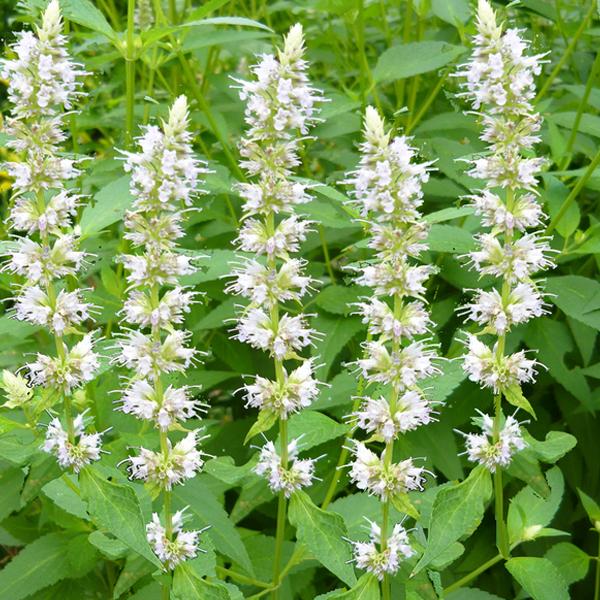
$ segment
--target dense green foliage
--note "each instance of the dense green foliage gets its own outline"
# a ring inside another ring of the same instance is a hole
[[[300,249],[309,271],[321,284],[306,303],[313,327],[325,334],[308,353],[318,357],[318,378],[329,383],[311,407],[289,419],[290,436],[303,436],[302,451],[316,457],[318,482],[291,497],[283,551],[284,575],[279,598],[379,599],[377,581],[350,565],[351,547],[343,538],[364,539],[364,518],[380,519],[380,502],[349,484],[345,470],[336,471],[359,378],[350,362],[359,358],[367,330],[351,306],[363,293],[345,267],[369,256],[363,230],[340,182],[357,163],[363,109],[372,103],[398,130],[414,136],[414,147],[436,167],[425,187],[424,215],[431,226],[427,261],[440,267],[427,292],[441,355],[453,359],[465,352],[460,333],[469,327],[454,311],[465,302],[466,290],[483,286],[461,257],[472,249],[479,222],[462,198],[475,187],[461,159],[483,150],[478,122],[461,97],[453,72],[467,56],[474,25],[468,0],[169,1],[164,3],[164,17],[128,41],[126,0],[61,0],[73,54],[88,72],[78,113],[69,116],[72,152],[87,158],[78,182],[90,203],[79,211],[84,250],[93,254],[80,283],[100,310],[96,325],[103,330],[101,374],[73,398],[79,410],[89,408],[98,431],[106,430],[103,459],[76,476],[62,473],[54,458],[40,450],[44,432],[29,427],[21,409],[2,409],[0,416],[0,492],[0,600],[112,598],[161,599],[159,562],[147,543],[144,528],[156,500],[142,484],[130,482],[122,463],[130,448],[149,443],[156,433],[114,408],[112,390],[119,389],[123,370],[110,363],[126,286],[123,270],[113,259],[124,250],[122,218],[131,198],[118,149],[128,148],[127,129],[165,116],[176,95],[189,96],[195,150],[210,166],[200,211],[189,216],[182,244],[202,268],[184,281],[206,295],[185,318],[194,346],[207,355],[187,373],[186,384],[199,385],[210,410],[203,420],[208,437],[202,448],[211,455],[202,474],[172,491],[175,508],[187,506],[193,528],[212,527],[200,538],[204,553],[175,572],[171,596],[179,600],[259,597],[271,587],[277,500],[254,471],[257,450],[245,438],[257,417],[235,393],[247,374],[271,374],[274,366],[268,356],[229,338],[237,300],[223,291],[230,271],[242,205],[233,184],[242,178],[237,145],[243,130],[243,108],[230,76],[246,78],[257,53],[270,51],[294,22],[303,24],[311,79],[327,99],[305,151],[302,178],[315,183],[313,200],[301,210],[318,224]],[[527,448],[517,455],[504,476],[511,559],[497,557],[491,477],[463,457],[463,440],[454,430],[469,431],[474,410],[492,411],[493,395],[467,380],[458,361],[448,362],[429,383],[431,397],[440,402],[438,421],[402,436],[397,452],[422,458],[433,473],[424,491],[409,494],[420,515],[413,533],[418,552],[392,581],[392,598],[457,600],[598,598],[598,584],[594,582],[600,525],[600,470],[598,466],[600,352],[597,341],[600,324],[600,167],[599,16],[595,0],[525,0],[495,4],[501,17],[525,30],[535,53],[550,53],[538,81],[537,107],[544,119],[538,153],[551,159],[540,188],[558,268],[546,273],[551,313],[510,332],[507,348],[530,347],[547,369],[524,392],[537,414],[528,426]],[[55,345],[48,332],[4,315],[0,319],[0,367],[15,372],[32,354]],[[1,2],[4,41],[36,20],[45,0],[24,0],[19,11],[10,0]],[[0,171],[4,250],[11,245],[6,225],[12,182]],[[127,114],[126,61],[135,65],[134,111]],[[11,306],[16,276],[1,272],[0,289],[7,308]],[[333,501],[328,495],[333,477],[340,475]],[[10,159],[8,148],[0,148],[1,159]]]

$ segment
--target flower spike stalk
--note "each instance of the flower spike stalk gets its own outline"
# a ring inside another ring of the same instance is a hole
[[[22,285],[17,291],[14,307],[15,318],[47,329],[55,341],[56,353],[51,356],[38,353],[35,361],[27,365],[29,385],[43,387],[41,408],[63,403],[63,415],[53,417],[47,429],[43,450],[56,456],[61,467],[77,472],[87,464],[100,458],[101,434],[85,432],[90,420],[84,413],[73,416],[72,397],[75,391],[93,379],[98,366],[98,358],[93,348],[93,336],[83,328],[93,310],[79,288],[72,289],[84,264],[85,253],[79,250],[79,229],[72,221],[83,199],[67,184],[80,174],[76,160],[65,155],[63,144],[67,139],[63,121],[77,99],[82,96],[80,77],[86,74],[69,56],[66,37],[61,33],[63,25],[58,0],[52,0],[43,14],[41,24],[32,31],[21,32],[11,48],[15,58],[1,61],[1,76],[9,81],[8,94],[12,107],[5,129],[11,139],[6,144],[23,157],[22,162],[7,162],[7,170],[14,179],[14,195],[9,219],[11,230],[19,233],[4,269],[22,278]],[[9,407],[21,406],[28,414],[32,393],[24,393],[27,385],[23,377],[4,372],[4,388],[9,387]],[[68,343],[74,337],[80,337],[80,342]]]
[[[180,328],[196,294],[180,286],[179,277],[195,272],[190,258],[179,251],[177,240],[184,235],[182,223],[197,194],[200,176],[207,171],[192,151],[187,99],[180,95],[171,107],[166,122],[145,127],[137,141],[138,151],[125,153],[125,170],[131,173],[130,189],[134,199],[132,208],[125,216],[125,237],[135,249],[134,253],[119,257],[127,273],[129,292],[123,308],[124,331],[118,343],[120,353],[114,361],[134,371],[127,379],[120,401],[121,410],[153,425],[157,432],[158,450],[139,448],[138,453],[128,458],[130,478],[144,481],[155,494],[163,493],[163,521],[156,512],[147,526],[148,541],[167,572],[172,570],[180,563],[197,555],[199,532],[183,530],[184,512],[171,513],[171,489],[195,476],[203,467],[205,455],[199,448],[201,429],[186,429],[182,423],[200,416],[204,405],[197,400],[195,391],[189,386],[178,387],[171,383],[174,373],[182,376],[196,359],[197,351],[189,346],[190,333]],[[173,430],[186,432],[176,443],[168,435]],[[164,588],[166,598],[170,590],[168,582]]]
[[[481,275],[491,275],[499,281],[492,290],[476,290],[472,301],[461,309],[465,317],[483,328],[477,335],[468,334],[463,366],[470,379],[494,394],[495,417],[482,414],[476,421],[483,433],[465,435],[469,460],[485,465],[494,475],[494,480],[498,549],[504,558],[510,555],[503,503],[502,469],[509,465],[514,454],[524,447],[520,424],[513,416],[503,417],[502,399],[533,414],[532,408],[522,393],[521,384],[534,382],[539,363],[522,351],[506,355],[506,335],[513,327],[545,314],[546,308],[539,282],[531,278],[538,272],[553,266],[547,239],[539,231],[545,216],[537,199],[537,176],[547,161],[531,154],[539,139],[541,117],[534,109],[535,87],[534,76],[540,74],[543,55],[527,55],[529,44],[518,29],[504,29],[487,0],[479,0],[476,24],[475,48],[470,59],[456,75],[465,79],[463,96],[467,98],[483,126],[482,140],[488,144],[487,153],[471,161],[470,175],[486,183],[469,198],[486,231],[478,236],[478,248],[469,255],[471,267]],[[495,338],[491,346],[479,338],[484,335]]]
[[[226,290],[249,300],[238,318],[235,334],[236,339],[269,353],[274,362],[275,380],[257,375],[252,383],[242,386],[247,406],[259,408],[259,418],[248,437],[266,430],[279,421],[280,449],[269,441],[260,451],[256,472],[267,479],[272,490],[279,494],[279,499],[273,581],[278,584],[286,513],[286,500],[294,491],[311,484],[314,477],[314,460],[297,458],[302,446],[297,439],[289,440],[287,433],[288,417],[311,404],[318,394],[318,385],[314,378],[314,362],[298,355],[315,338],[316,332],[309,327],[303,314],[292,316],[283,305],[290,300],[299,304],[311,285],[311,278],[304,275],[305,261],[291,256],[305,239],[311,225],[294,213],[295,207],[311,200],[306,185],[292,180],[291,175],[301,162],[299,153],[310,128],[316,121],[316,104],[322,100],[321,93],[310,85],[306,72],[308,65],[304,58],[304,41],[301,25],[294,25],[285,38],[283,47],[276,55],[264,54],[252,68],[253,80],[239,82],[241,99],[246,102],[245,118],[248,128],[240,146],[241,164],[250,181],[239,185],[239,192],[243,200],[243,223],[236,243],[239,250],[255,254],[256,258],[246,259],[233,272],[234,280]],[[287,370],[284,361],[300,361],[299,366]]]
[[[393,138],[376,110],[369,106],[366,111],[360,164],[344,183],[351,186],[350,196],[357,206],[370,234],[369,247],[375,251],[374,258],[361,268],[355,283],[371,288],[373,296],[358,304],[358,310],[367,326],[370,338],[364,345],[364,357],[356,362],[365,380],[377,393],[371,397],[364,397],[357,411],[349,417],[375,441],[384,442],[384,451],[380,456],[360,441],[351,440],[350,478],[358,488],[378,497],[383,504],[381,524],[370,523],[369,542],[352,542],[355,564],[381,579],[383,599],[390,599],[390,577],[397,572],[401,562],[415,554],[402,523],[390,524],[390,505],[415,518],[419,516],[407,496],[409,491],[422,490],[427,470],[415,465],[411,458],[394,463],[394,442],[403,434],[435,420],[433,406],[418,382],[439,371],[435,365],[436,352],[428,337],[431,323],[424,299],[426,281],[435,270],[431,265],[417,264],[416,260],[426,248],[427,229],[419,209],[423,201],[422,184],[428,180],[429,163],[417,163],[409,139],[403,136]]]

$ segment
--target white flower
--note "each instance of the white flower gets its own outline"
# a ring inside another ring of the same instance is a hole
[[[236,187],[243,201],[244,218],[255,214],[267,215],[271,213],[279,214],[292,212],[295,206],[307,203],[313,198],[307,193],[309,186],[298,182],[293,182],[266,172],[257,183],[240,183]]]
[[[403,304],[396,319],[394,312],[384,301],[372,297],[368,302],[358,303],[359,313],[363,315],[363,323],[368,324],[370,334],[375,335],[380,335],[387,339],[400,339],[406,337],[412,337],[426,333],[431,323],[429,316],[422,302],[412,302]]]
[[[426,243],[424,243],[428,235],[429,229],[426,223],[422,221],[418,221],[408,224],[404,224],[399,227],[393,222],[389,223],[385,222],[381,223],[369,222],[368,225],[370,231],[371,237],[368,242],[368,247],[377,251],[377,256],[384,260],[391,259],[396,259],[405,255],[416,257],[428,248]]]
[[[421,379],[439,372],[432,362],[435,357],[435,353],[425,342],[419,341],[414,342],[402,348],[397,352],[389,352],[383,343],[377,341],[365,344],[365,358],[359,359],[357,363],[367,381],[394,385],[401,390],[412,387]]]
[[[494,441],[494,420],[488,415],[481,413],[481,425],[482,433],[478,434],[473,433],[463,434],[465,438],[468,457],[470,461],[482,464],[491,472],[495,472],[497,466],[504,467],[508,466],[516,453],[524,448],[526,444],[522,436],[520,424],[513,416],[508,416],[503,426],[499,431],[497,441]]]
[[[393,528],[392,533],[387,539],[385,551],[379,548],[381,541],[381,527],[375,523],[370,521],[370,529],[369,542],[349,540],[353,547],[353,560],[358,568],[373,574],[381,581],[385,574],[392,575],[396,573],[402,561],[414,556],[415,552],[409,541],[407,532],[401,523],[396,523]]]
[[[179,564],[196,556],[199,550],[198,546],[199,536],[203,531],[187,530],[183,529],[184,514],[184,510],[178,511],[172,515],[172,533],[170,537],[167,535],[166,528],[161,524],[160,519],[157,513],[153,513],[151,522],[146,525],[147,538],[152,549],[159,559],[164,565],[165,570],[170,571],[174,569]]]
[[[160,299],[157,307],[153,307],[152,298],[142,290],[133,290],[124,303],[123,312],[128,322],[144,327],[156,326],[162,329],[166,329],[173,325],[183,323],[185,313],[189,313],[195,296],[197,296],[197,292],[186,291],[180,286],[166,292]]]
[[[307,327],[303,315],[291,317],[287,314],[282,315],[276,326],[268,314],[260,308],[251,308],[239,319],[236,338],[240,341],[248,343],[255,348],[270,352],[272,356],[283,359],[295,351],[299,351],[310,343],[315,334],[314,330]]]
[[[411,458],[398,462],[386,464],[384,457],[380,457],[370,450],[361,442],[352,439],[353,445],[351,449],[353,456],[349,476],[359,489],[367,491],[371,494],[377,495],[383,501],[414,490],[423,490],[425,468],[415,467]]]
[[[173,446],[170,440],[168,440],[168,450],[165,454],[161,451],[156,452],[143,448],[139,448],[139,455],[128,457],[130,463],[129,470],[132,479],[140,479],[166,490],[171,490],[173,486],[193,477],[201,470],[204,464],[204,453],[195,447],[198,441],[198,430],[190,432],[182,439]]]
[[[12,60],[3,60],[1,64],[0,76],[9,82],[8,92],[9,100],[15,105],[14,112],[27,118],[39,114],[53,114],[63,108],[70,109],[79,85],[77,79],[84,72],[69,58],[66,48],[66,39],[62,33],[62,22],[58,0],[52,0],[48,5],[43,15],[41,27],[37,28],[36,34],[29,31],[17,33],[17,40],[11,47],[17,57]]]
[[[196,417],[201,409],[201,404],[192,398],[190,398],[189,387],[174,388],[171,384],[160,394],[147,380],[136,380],[126,389],[123,395],[121,410],[127,414],[132,414],[141,420],[153,420],[161,430],[167,430],[178,421],[183,421]]]
[[[467,373],[470,380],[478,383],[483,386],[492,388],[495,394],[513,386],[535,381],[536,367],[540,364],[535,360],[526,358],[526,352],[522,350],[510,355],[498,355],[496,343],[492,349],[471,334],[467,334],[468,351],[463,360],[463,367]]]
[[[126,366],[130,369],[134,369],[139,376],[155,379],[160,373],[183,372],[190,366],[197,351],[185,345],[191,336],[189,332],[175,330],[167,335],[163,340],[156,340],[138,331],[132,330],[126,334],[118,343],[121,351],[120,355],[116,357],[115,362]]]
[[[298,439],[294,439],[288,445],[288,458],[290,462],[287,467],[284,467],[273,443],[269,441],[261,448],[258,462],[254,469],[258,475],[266,477],[272,491],[276,493],[282,491],[288,499],[293,492],[304,487],[310,486],[315,478],[314,472],[316,459],[298,459]]]
[[[396,261],[382,261],[362,268],[362,275],[357,278],[355,283],[373,288],[375,294],[384,296],[405,295],[416,297],[422,297],[425,293],[424,283],[435,271],[435,267],[428,265],[411,265],[404,260]]]
[[[26,196],[18,196],[10,213],[11,222],[14,229],[25,232],[29,235],[35,232],[56,232],[69,226],[71,217],[75,216],[80,197],[72,194],[66,190],[61,190],[51,198],[42,211],[36,200]]]
[[[179,277],[196,272],[191,263],[192,258],[187,256],[166,251],[148,251],[147,253],[138,255],[121,255],[121,261],[130,274],[126,278],[132,285],[148,287],[155,285],[176,284]]]
[[[533,194],[525,193],[517,196],[510,211],[498,195],[489,190],[482,190],[480,194],[471,197],[471,204],[475,210],[475,214],[482,217],[482,224],[488,227],[497,228],[502,231],[510,231],[514,229],[522,232],[527,228],[540,226],[543,218],[542,207]]]
[[[499,239],[492,234],[483,234],[478,237],[480,249],[470,253],[469,257],[472,265],[480,274],[501,277],[510,283],[514,283],[528,280],[530,276],[539,271],[554,267],[554,263],[548,256],[552,251],[547,242],[546,238],[542,237],[537,233],[529,233],[513,241],[506,241],[503,246]]]
[[[23,238],[19,240],[17,247],[11,254],[10,262],[6,264],[4,268],[16,274],[25,276],[30,284],[35,284],[39,282],[48,283],[54,279],[76,274],[80,267],[85,254],[76,250],[76,240],[73,235],[67,234],[57,238],[51,248],[43,246],[28,238]]]
[[[177,240],[185,235],[181,224],[184,212],[162,212],[158,214],[152,214],[136,211],[128,211],[125,215],[124,221],[125,229],[124,238],[131,241],[136,246],[146,246],[154,253],[171,250],[175,248]]]
[[[74,389],[92,380],[99,366],[98,355],[93,352],[92,333],[88,334],[69,351],[64,343],[63,356],[51,357],[37,353],[37,360],[27,365],[29,370],[30,380],[33,385],[38,385],[61,389],[65,393],[69,393]]]
[[[367,107],[365,115],[364,133],[365,141],[360,144],[361,159],[358,167],[345,182],[352,187],[352,195],[359,207],[361,214],[366,217],[376,212],[378,220],[411,223],[419,218],[418,208],[423,202],[422,184],[428,180],[429,163],[414,163],[415,151],[409,144],[409,139],[403,136],[393,138],[390,142],[390,133],[385,134],[383,121],[374,108]]]
[[[126,158],[125,170],[131,173],[131,193],[135,197],[134,208],[139,209],[162,208],[168,210],[177,209],[179,203],[190,205],[197,191],[199,175],[208,171],[201,166],[203,163],[194,157],[191,142],[191,134],[188,129],[189,117],[186,97],[182,95],[177,98],[170,110],[167,121],[162,123],[162,129],[155,125],[145,126],[143,135],[137,139],[140,152],[123,152]]]
[[[56,455],[59,465],[63,468],[71,468],[77,473],[87,464],[100,459],[101,449],[101,433],[84,433],[84,414],[80,414],[74,419],[73,426],[75,439],[69,440],[68,434],[57,417],[53,418],[48,425],[45,440],[42,448],[45,452]]]
[[[299,259],[286,259],[279,269],[271,269],[255,260],[249,260],[240,268],[231,273],[237,279],[228,286],[225,291],[229,293],[238,294],[250,299],[252,303],[259,305],[265,305],[269,307],[282,302],[293,300],[298,300],[308,291],[311,281],[310,277],[302,275],[302,269],[306,266],[306,261]]]
[[[397,438],[398,434],[413,430],[422,425],[428,424],[434,420],[431,403],[427,401],[419,391],[409,389],[396,399],[396,405],[392,415],[388,401],[383,397],[376,399],[367,397],[358,410],[352,415],[356,422],[357,426],[369,433],[373,432],[381,436],[387,442]]]
[[[303,361],[302,365],[288,374],[283,368],[283,378],[279,383],[260,376],[256,376],[254,383],[244,386],[246,406],[277,412],[282,419],[287,419],[289,415],[309,406],[319,394],[318,383],[313,377],[314,364],[312,359]]]
[[[478,290],[473,302],[462,307],[462,312],[466,314],[468,318],[484,326],[490,327],[499,335],[506,333],[513,325],[524,323],[547,312],[544,308],[543,298],[535,286],[529,283],[518,283],[509,293],[505,301],[496,289],[490,291]]]
[[[306,240],[306,236],[310,229],[311,221],[301,220],[297,215],[292,215],[278,222],[273,233],[268,232],[265,224],[257,219],[251,218],[245,219],[236,242],[240,250],[257,254],[265,254],[271,257],[284,257],[299,250],[300,243]]]
[[[33,324],[44,326],[60,336],[64,334],[66,329],[81,323],[89,318],[90,305],[82,300],[79,289],[69,293],[62,289],[53,301],[49,299],[47,293],[38,286],[24,287],[22,294],[17,297],[15,305],[16,317],[20,320],[25,320]]]

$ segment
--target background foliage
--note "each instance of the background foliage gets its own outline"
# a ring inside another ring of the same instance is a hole
[[[247,582],[270,580],[276,503],[265,483],[251,472],[254,450],[242,441],[256,418],[234,394],[244,375],[269,372],[269,360],[229,337],[227,321],[233,316],[235,300],[225,294],[222,276],[229,272],[241,205],[231,185],[239,178],[236,145],[241,133],[243,108],[229,76],[244,76],[256,53],[267,50],[297,20],[305,27],[312,79],[328,98],[305,158],[305,178],[321,183],[305,213],[321,224],[302,247],[311,275],[323,282],[309,302],[315,328],[327,334],[312,351],[323,362],[318,376],[331,384],[312,407],[290,420],[291,435],[305,434],[303,448],[324,456],[317,469],[322,481],[293,499],[289,517],[305,545],[285,584],[281,597],[311,599],[356,581],[343,535],[362,537],[363,517],[379,514],[378,502],[350,487],[343,473],[338,496],[325,513],[313,509],[324,499],[348,428],[342,417],[349,412],[358,381],[347,364],[358,356],[366,328],[347,306],[362,294],[342,268],[366,255],[362,231],[344,202],[343,173],[356,166],[362,107],[375,103],[398,128],[410,132],[424,159],[435,160],[436,171],[426,187],[425,211],[431,224],[430,257],[441,269],[428,290],[437,337],[445,356],[456,357],[463,351],[456,337],[463,324],[455,313],[465,290],[479,285],[459,257],[471,249],[478,221],[459,199],[473,186],[460,159],[482,149],[474,116],[465,113],[452,72],[465,56],[473,25],[468,0],[401,0],[212,1],[175,2],[174,26],[156,25],[135,37],[136,83],[135,123],[162,117],[174,96],[184,92],[190,97],[198,152],[215,172],[208,177],[202,211],[190,218],[184,246],[200,256],[201,271],[185,281],[206,293],[205,303],[195,306],[187,321],[196,348],[209,353],[203,365],[190,373],[187,383],[202,385],[211,407],[206,422],[210,459],[203,474],[174,492],[177,506],[190,505],[194,526],[213,526],[204,538],[208,553],[192,562],[194,571],[210,580],[176,578],[174,593],[178,598],[241,598],[261,591]],[[526,394],[538,413],[528,430],[535,439],[509,469],[509,529],[513,539],[537,538],[520,545],[507,565],[497,562],[470,584],[483,591],[461,589],[446,596],[454,600],[527,597],[550,599],[566,597],[591,598],[598,539],[590,522],[600,521],[598,450],[600,287],[599,169],[600,107],[597,48],[600,25],[596,4],[587,0],[523,0],[500,13],[529,32],[535,52],[551,52],[539,81],[538,107],[544,116],[541,151],[553,161],[544,175],[542,196],[560,256],[546,283],[554,312],[514,331],[508,345],[535,348],[547,370]],[[151,512],[151,498],[141,485],[128,483],[119,462],[147,436],[134,418],[115,412],[110,391],[119,388],[118,371],[106,358],[100,375],[77,399],[81,408],[90,407],[99,431],[112,427],[101,466],[80,477],[79,490],[39,448],[39,438],[19,424],[14,410],[0,415],[0,540],[5,567],[0,574],[0,599],[159,598],[155,559],[145,540],[142,525]],[[74,152],[89,157],[81,184],[91,203],[80,214],[85,250],[96,255],[83,277],[92,301],[103,308],[97,320],[104,331],[103,353],[109,358],[124,293],[123,273],[112,260],[122,249],[122,215],[131,200],[116,148],[124,147],[126,2],[119,0],[61,0],[72,31],[72,50],[91,74],[86,80],[87,99],[71,120]],[[458,488],[445,483],[464,479],[469,472],[455,428],[466,430],[475,407],[487,411],[493,398],[465,380],[458,363],[448,363],[442,376],[431,382],[435,399],[444,401],[438,422],[404,437],[402,452],[427,458],[427,465],[438,477],[415,499],[429,536],[422,567],[407,588],[407,598],[437,598],[443,589],[495,556],[493,514],[482,512],[492,493],[478,468]],[[53,343],[46,333],[4,316],[0,317],[0,367],[15,370],[28,354]],[[19,13],[10,0],[0,3],[5,42],[34,18],[43,0],[27,0]],[[352,594],[327,597],[378,598],[378,591],[364,578]],[[10,198],[10,182],[0,173],[3,218]],[[11,276],[1,273],[0,290],[10,307]],[[295,550],[291,541],[284,547],[284,564]],[[420,528],[415,534],[424,546],[426,536]]]

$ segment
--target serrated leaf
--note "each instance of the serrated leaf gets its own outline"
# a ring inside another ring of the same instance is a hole
[[[158,567],[162,564],[151,550],[146,538],[145,525],[140,506],[136,494],[130,487],[110,481],[93,468],[89,467],[80,473],[79,479],[82,495],[88,505],[88,511],[95,521],[122,542]]]
[[[49,498],[58,506],[67,512],[79,518],[86,520],[89,518],[87,512],[85,503],[69,485],[64,481],[63,477],[71,477],[67,474],[64,475],[46,484],[42,489],[43,493]]]
[[[88,204],[83,210],[80,223],[82,232],[82,237],[88,237],[98,233],[112,224],[122,219],[125,212],[132,202],[132,197],[129,190],[130,175],[126,175],[111,182],[100,190],[94,197],[94,201]]]
[[[510,558],[505,564],[506,568],[509,572],[530,596],[535,600],[569,600],[568,590],[566,584],[555,565],[545,558],[527,557]]]
[[[356,582],[353,568],[348,562],[352,558],[349,545],[342,539],[348,535],[342,519],[339,515],[321,509],[314,504],[309,496],[304,491],[297,491],[291,497],[289,507],[289,522],[296,527],[298,541],[306,545],[316,560],[348,585],[353,586]]]
[[[69,576],[71,568],[68,553],[69,537],[60,533],[51,533],[37,539],[20,551],[0,572],[0,600],[19,600],[26,598],[47,587]]]
[[[350,590],[337,592],[317,597],[320,598],[327,598],[327,600],[380,600],[380,592],[378,580],[372,574],[364,574]]]
[[[555,463],[576,446],[577,440],[574,436],[566,432],[551,431],[546,434],[545,440],[536,440],[527,434],[525,437],[529,449],[536,455],[538,459],[546,463]]]
[[[208,600],[230,600],[230,595],[226,586],[218,582],[208,582],[197,577],[189,565],[184,563],[178,566],[174,573],[173,582],[173,594],[180,600],[186,600],[194,598],[200,598]]]
[[[483,517],[486,504],[492,493],[492,487],[490,473],[482,466],[477,466],[463,482],[445,487],[438,493],[434,501],[428,529],[428,538],[424,553],[413,570],[413,574],[417,573],[446,550],[450,545],[473,532],[479,525]]]
[[[21,491],[25,477],[23,470],[17,467],[4,469],[0,475],[0,488],[2,492],[0,495],[0,522],[4,520],[12,512],[19,509],[21,505]]]
[[[128,553],[129,549],[127,545],[115,538],[111,538],[99,531],[94,531],[88,535],[88,539],[92,545],[94,545],[99,551],[110,559],[114,560],[122,558]],[[155,564],[151,568],[156,569]],[[147,560],[146,564],[150,564]]]
[[[586,576],[589,568],[590,558],[588,555],[575,545],[567,542],[559,542],[546,552],[545,558],[552,562],[559,572],[567,585],[583,580]]]

